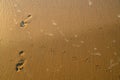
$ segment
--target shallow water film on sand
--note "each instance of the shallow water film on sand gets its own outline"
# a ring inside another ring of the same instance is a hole
[[[0,0],[0,80],[120,80],[120,22],[120,0]]]

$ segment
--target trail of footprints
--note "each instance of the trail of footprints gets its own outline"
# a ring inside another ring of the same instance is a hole
[[[24,69],[24,66],[26,62],[26,59],[24,57],[24,53],[25,55],[24,51],[20,51],[19,54],[19,59],[17,63],[16,64],[16,72],[19,72]]]
[[[23,50],[19,52],[19,59],[17,63],[16,62],[16,66],[15,69],[16,67],[16,72],[19,72],[24,69],[24,65],[26,64],[26,59],[24,58],[24,54],[25,54]],[[25,19],[20,22],[20,27],[24,27],[30,23],[32,21],[30,21],[32,17],[33,16],[29,14]]]

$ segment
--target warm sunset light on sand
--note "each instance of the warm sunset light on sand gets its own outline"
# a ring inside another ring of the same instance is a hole
[[[120,22],[120,0],[0,0],[0,80],[120,80]]]

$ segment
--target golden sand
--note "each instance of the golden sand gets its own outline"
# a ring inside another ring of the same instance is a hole
[[[120,80],[120,23],[120,0],[0,0],[0,80]]]

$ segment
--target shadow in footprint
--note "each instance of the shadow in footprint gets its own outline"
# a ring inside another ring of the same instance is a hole
[[[18,72],[24,69],[25,59],[20,59],[16,65],[16,71]]]
[[[23,50],[19,52],[19,56],[23,56],[24,55],[24,51]]]
[[[25,19],[20,22],[20,27],[25,27],[29,22],[30,24],[30,20],[32,17],[32,15],[29,15],[25,18],[27,19]]]

